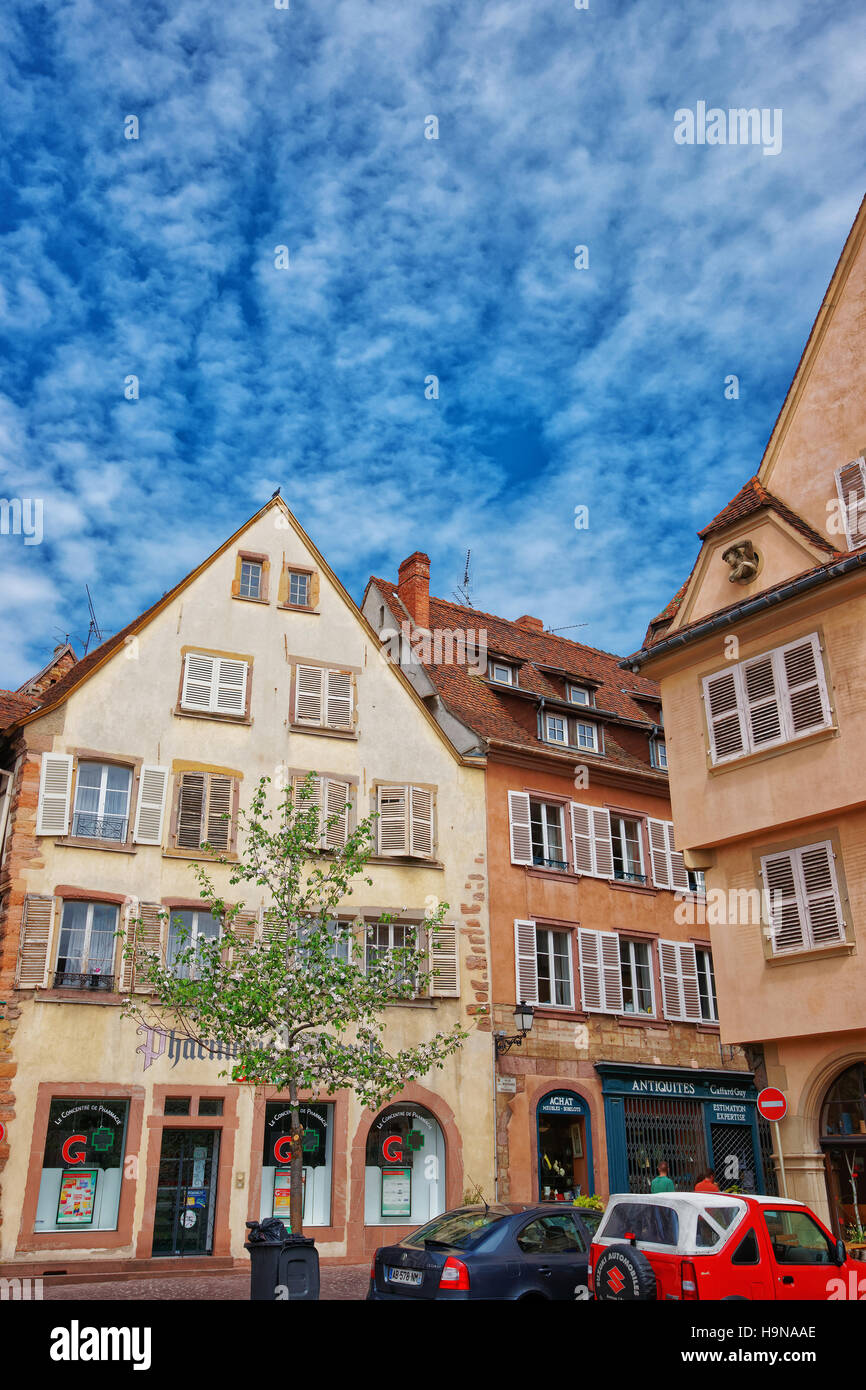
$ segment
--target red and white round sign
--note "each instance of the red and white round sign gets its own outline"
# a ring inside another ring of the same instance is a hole
[[[4,1123],[0,1122],[0,1143],[4,1142],[6,1134],[6,1128]]]
[[[776,1087],[767,1087],[761,1091],[757,1099],[757,1107],[761,1116],[770,1121],[778,1121],[783,1120],[787,1112],[787,1101],[783,1092]]]

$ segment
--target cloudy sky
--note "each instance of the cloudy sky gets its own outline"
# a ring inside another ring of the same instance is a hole
[[[3,131],[0,155],[0,496],[44,500],[43,543],[0,535],[0,686],[18,686],[66,635],[87,636],[86,581],[106,636],[159,596],[250,515],[277,486],[357,599],[370,572],[389,574],[415,548],[431,554],[433,591],[450,598],[471,547],[476,606],[512,617],[527,611],[593,645],[628,652],[692,566],[696,533],[754,471],[862,194],[866,17],[861,0],[721,0],[593,0],[581,11],[569,0],[294,0],[215,4],[210,0],[7,0],[0,44]],[[674,111],[697,104],[782,110],[782,149],[675,144]],[[725,377],[739,377],[739,400],[725,399]],[[577,245],[588,246],[588,269],[574,267]],[[124,397],[128,377],[139,378],[139,399]],[[588,529],[574,528],[579,506],[589,507]],[[275,247],[288,247],[288,269],[276,267]]]

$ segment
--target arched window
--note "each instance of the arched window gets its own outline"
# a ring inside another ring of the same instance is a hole
[[[365,1167],[365,1225],[417,1226],[445,1211],[445,1141],[438,1122],[427,1109],[414,1103],[404,1102],[386,1107],[373,1122],[367,1135]]]
[[[862,1135],[866,1138],[866,1065],[861,1062],[850,1067],[839,1076],[827,1092],[821,1113],[821,1136],[841,1136],[850,1137]]]

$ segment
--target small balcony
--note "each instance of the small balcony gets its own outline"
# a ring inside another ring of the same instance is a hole
[[[53,985],[54,989],[74,989],[91,991],[112,992],[115,986],[115,977],[111,974],[103,973],[98,970],[83,973],[65,970],[59,970],[54,972]]]
[[[112,816],[101,817],[88,813],[76,811],[73,816],[72,825],[72,836],[77,837],[123,843],[127,839],[128,817]]]
[[[634,872],[618,867],[614,867],[614,880],[643,885],[647,883],[647,875]]]

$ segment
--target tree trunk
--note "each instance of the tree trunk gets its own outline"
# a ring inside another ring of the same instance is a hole
[[[296,1083],[293,1079],[289,1085],[291,1116],[290,1200],[290,1222],[292,1234],[303,1235],[303,1169],[302,1136]]]

